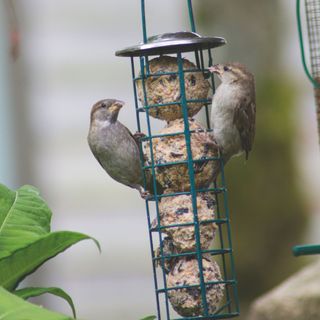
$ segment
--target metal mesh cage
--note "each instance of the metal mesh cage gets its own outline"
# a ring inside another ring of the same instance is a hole
[[[320,141],[320,0],[305,0],[305,9],[308,34],[310,57],[311,72],[310,72],[306,62],[304,48],[303,34],[302,30],[301,15],[301,5],[300,0],[296,0],[296,9],[297,21],[300,44],[302,63],[307,76],[314,86],[314,92],[316,104],[316,110],[318,126],[318,131],[319,143]],[[292,251],[295,256],[315,254],[320,254],[320,245],[316,245],[300,245],[293,247]]]
[[[319,82],[320,78],[320,20],[320,2],[317,0],[305,0],[305,7],[307,19],[308,35],[309,39],[310,53],[311,69],[313,77]]]
[[[310,58],[311,72],[310,72],[306,62],[304,47],[303,35],[301,19],[301,12],[300,8],[301,0],[296,0],[296,9],[298,29],[300,43],[302,62],[305,72],[307,76],[312,83],[314,87],[314,91],[316,103],[316,110],[318,126],[318,131],[319,141],[320,143],[320,5],[319,1],[315,0],[305,0],[305,9],[308,32],[308,36],[310,53]]]
[[[237,288],[232,247],[228,203],[222,159],[218,152],[214,153],[203,151],[202,144],[197,143],[199,137],[205,137],[210,132],[209,109],[211,98],[199,96],[189,98],[189,93],[198,78],[212,88],[212,95],[215,87],[214,78],[207,68],[213,64],[212,48],[225,44],[224,39],[215,37],[202,37],[196,34],[191,0],[187,1],[192,32],[180,32],[160,35],[148,38],[145,21],[144,0],[141,0],[143,35],[144,43],[118,51],[115,55],[130,57],[138,131],[147,133],[140,142],[141,160],[145,183],[151,174],[154,192],[146,198],[146,208],[152,260],[158,319],[224,319],[239,316],[239,310]],[[158,117],[163,114],[163,119],[167,119],[167,125],[157,134],[153,128],[153,117]],[[193,118],[192,107],[201,109],[203,124]],[[160,94],[154,83],[166,88]],[[179,152],[171,151],[172,144],[179,147]],[[213,178],[217,172],[221,172],[218,180]],[[168,94],[169,99],[164,99],[163,94]],[[187,60],[186,55],[195,62]],[[166,158],[168,149],[170,155]],[[166,68],[170,64],[173,68]],[[209,166],[212,170],[206,171]]]

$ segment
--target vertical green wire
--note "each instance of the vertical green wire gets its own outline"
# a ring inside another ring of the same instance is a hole
[[[150,219],[150,215],[149,204],[147,200],[145,203],[146,209],[148,226],[150,246],[151,252],[153,272],[154,283],[156,291],[157,293],[158,287],[158,283],[156,275],[156,267],[154,262],[155,254],[153,249],[154,247],[153,242],[152,233],[150,229],[151,222]],[[138,110],[138,103],[137,92],[135,82],[135,76],[134,59],[135,58],[131,57],[131,67],[133,83],[134,96],[136,113],[137,127],[138,132],[141,132],[140,116],[140,112]],[[161,316],[159,296],[160,295],[156,294],[156,301],[158,320],[161,320]],[[144,164],[144,159],[142,147],[142,143],[139,143],[140,157],[141,168],[143,168]],[[144,170],[143,169],[143,174],[144,186],[146,189],[146,175]]]
[[[147,41],[147,33],[146,24],[145,7],[145,1],[143,0],[141,0],[141,14],[142,24],[143,38],[143,42],[146,43]]]
[[[231,275],[232,279],[237,279],[236,278],[236,275],[235,270],[232,245],[231,234],[230,220],[228,204],[228,196],[226,188],[225,189],[223,193],[224,197],[224,206],[225,214],[227,222],[227,227],[228,243],[230,247],[231,251],[230,257],[231,271]],[[239,305],[237,288],[237,284],[236,280],[235,280],[235,284],[233,284],[233,294],[235,302],[236,310],[237,313],[239,313]],[[223,168],[224,166],[223,160],[221,157],[220,161],[221,169],[221,180],[222,186],[226,185],[225,181],[225,177]]]
[[[180,85],[181,101],[183,114],[184,124],[185,127],[184,132],[186,144],[187,154],[188,169],[190,185],[190,191],[192,199],[192,205],[194,216],[194,223],[196,243],[196,250],[199,269],[199,276],[201,292],[201,297],[204,313],[208,317],[208,308],[206,296],[206,290],[204,277],[203,270],[202,257],[201,248],[200,233],[198,216],[197,211],[197,204],[194,173],[192,152],[191,145],[191,138],[189,126],[188,115],[187,102],[185,90],[185,86],[183,66],[183,60],[180,52],[177,54],[178,60],[179,79]]]
[[[194,18],[192,4],[192,0],[188,0],[188,6],[189,18],[191,29],[192,32],[196,32],[196,30]]]
[[[146,66],[147,75],[146,77],[145,70],[144,58],[140,56],[140,64],[141,68],[140,72],[142,77],[142,81],[144,100],[144,105],[146,108],[146,117],[147,125],[149,140],[149,147],[151,162],[151,168],[153,179],[154,196],[156,207],[156,214],[158,226],[161,225],[159,209],[159,200],[157,192],[156,177],[155,165],[153,151],[153,140],[150,121],[149,108],[147,93],[145,83],[145,79],[150,75],[148,66]],[[167,291],[167,286],[165,270],[163,254],[163,246],[162,231],[163,230],[159,229],[158,234],[159,234],[159,238],[160,256],[162,257],[161,261],[161,265],[163,281],[165,290],[165,299],[167,319],[170,319],[169,309],[169,305]],[[151,227],[150,219],[149,217],[148,223],[149,231]],[[154,263],[154,252],[153,254],[153,265]],[[145,200],[147,204],[149,200]],[[147,207],[149,213],[149,205]],[[157,294],[158,296],[158,291],[156,288]],[[151,245],[152,249],[153,247],[152,243]]]

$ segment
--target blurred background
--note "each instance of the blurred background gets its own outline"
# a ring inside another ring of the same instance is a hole
[[[91,154],[86,141],[91,105],[101,98],[117,98],[128,102],[118,118],[132,131],[136,130],[130,66],[129,59],[115,57],[114,51],[140,42],[142,38],[140,19],[140,1],[93,0],[89,1],[4,1],[0,1],[0,142],[2,153],[0,160],[0,182],[14,189],[24,184],[32,184],[39,188],[53,212],[52,230],[73,230],[87,233],[100,241],[102,248],[101,256],[91,242],[82,242],[44,265],[28,282],[35,286],[59,286],[72,295],[80,319],[112,319],[131,320],[155,313],[155,300],[145,207],[137,192],[117,183],[107,176]],[[253,299],[278,284],[307,262],[307,258],[292,258],[291,249],[292,245],[309,242],[320,243],[320,165],[320,157],[317,133],[313,89],[302,70],[296,24],[294,2],[290,0],[257,1],[253,0],[193,0],[198,33],[205,35],[225,37],[229,44],[214,51],[216,62],[241,61],[255,74],[257,91],[257,132],[254,148],[247,163],[241,158],[233,159],[226,168],[232,223],[232,232],[243,320],[248,306]],[[189,29],[186,1],[148,0],[146,4],[149,35]],[[70,310],[64,302],[51,297],[44,297],[39,302],[45,306],[70,315]],[[10,35],[16,24],[10,4],[14,5],[20,37],[19,55],[12,54]]]

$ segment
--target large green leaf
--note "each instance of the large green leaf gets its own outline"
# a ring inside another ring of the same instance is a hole
[[[46,235],[40,238],[26,247],[17,250],[7,257],[0,259],[0,285],[9,290],[15,289],[19,282],[25,278],[29,274],[36,270],[40,266],[49,259],[62,252],[74,244],[82,240],[88,239],[92,239],[100,249],[99,243],[94,239],[84,234],[68,231],[61,231],[59,232],[54,232]]]
[[[9,255],[19,248],[26,246],[50,231],[50,222],[52,214],[46,203],[39,195],[39,191],[34,187],[27,185],[20,188],[16,191],[12,191],[0,183],[0,258],[2,258]]]
[[[73,317],[76,318],[76,311],[71,297],[63,290],[59,288],[55,287],[50,287],[46,288],[40,287],[27,287],[29,288],[25,288],[14,291],[13,293],[19,297],[23,299],[29,299],[29,298],[38,296],[44,294],[48,293],[62,298],[67,301],[71,308],[73,313]]]
[[[10,293],[4,289],[0,287],[0,319],[3,320],[69,320],[73,319],[64,315],[53,312],[25,301],[22,299]]]

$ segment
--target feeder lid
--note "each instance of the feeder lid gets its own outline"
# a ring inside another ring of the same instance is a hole
[[[163,54],[167,54],[181,52],[187,52],[191,51],[198,50],[208,49],[221,46],[227,43],[226,42],[225,39],[220,37],[203,37],[196,33],[192,32],[177,32],[175,33],[166,33],[149,37],[147,43],[143,43],[120,50],[115,53],[116,56],[130,57],[137,56],[145,56]]]

